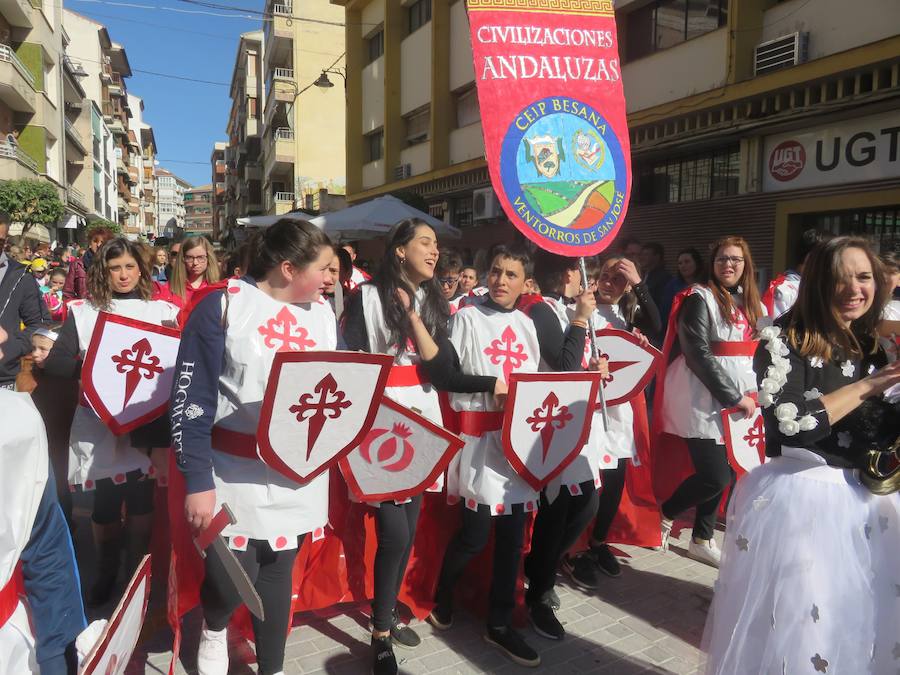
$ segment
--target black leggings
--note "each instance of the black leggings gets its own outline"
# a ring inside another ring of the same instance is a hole
[[[92,521],[99,525],[107,525],[120,522],[122,515],[122,506],[125,505],[127,514],[135,516],[153,513],[155,481],[142,477],[142,471],[136,470],[126,474],[126,482],[116,485],[111,478],[100,479],[96,483]]]
[[[233,551],[260,596],[266,618],[264,622],[251,615],[259,673],[263,675],[272,675],[283,670],[284,654],[289,623],[292,594],[292,570],[294,561],[305,534],[298,537],[297,549],[273,551],[267,541],[249,540],[246,551]],[[226,628],[234,611],[240,606],[241,601],[218,556],[212,548],[208,548],[205,563],[205,577],[200,593],[202,606],[207,627],[217,632]]]
[[[734,473],[728,462],[726,448],[711,439],[685,439],[696,472],[683,481],[668,500],[662,504],[662,513],[667,518],[673,519],[682,512],[692,507],[696,507],[693,535],[696,539],[709,540],[713,538],[717,511],[723,491],[733,482]]]
[[[488,505],[479,504],[476,512],[460,504],[462,525],[449,544],[444,556],[436,593],[436,602],[443,607],[452,607],[454,588],[469,562],[487,545],[493,523],[495,534],[492,576],[489,603],[488,626],[493,627],[507,626],[511,623],[515,602],[516,583],[523,544],[526,515],[521,504],[514,505],[510,514],[492,517]]]
[[[597,514],[592,533],[591,544],[605,542],[612,523],[618,511],[625,484],[628,459],[619,459],[616,468],[601,470],[601,490],[598,502]]]
[[[562,557],[577,541],[597,511],[597,493],[593,480],[580,483],[581,495],[572,495],[567,486],[561,486],[558,496],[552,503],[548,501],[544,490],[540,496],[540,507],[534,523],[530,551],[525,560],[525,573],[529,580],[529,588],[526,594],[526,603],[530,605],[540,601],[547,592],[553,589],[558,565]]]
[[[378,543],[374,564],[374,596],[372,604],[374,630],[379,632],[388,631],[392,624],[392,617],[399,591],[404,577],[415,536],[422,498],[420,494],[405,504],[397,504],[392,501],[381,503],[375,514]]]

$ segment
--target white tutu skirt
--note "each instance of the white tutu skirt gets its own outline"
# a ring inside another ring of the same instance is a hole
[[[785,455],[757,468],[738,481],[729,509],[722,563],[703,641],[706,662],[700,669],[708,675],[784,675],[824,673],[830,675],[883,675],[900,671],[900,494],[876,497],[861,485],[855,472],[827,466],[821,457],[802,449],[784,448]]]

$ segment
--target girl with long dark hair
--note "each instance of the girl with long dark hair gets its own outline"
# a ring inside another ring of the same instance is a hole
[[[130,566],[136,566],[147,549],[152,522],[154,482],[146,479],[151,472],[151,462],[146,447],[136,447],[130,435],[116,436],[83,399],[75,411],[69,441],[69,485],[94,492],[94,504],[91,520],[98,561],[96,582],[88,595],[89,604],[102,605],[110,598],[118,574],[123,529],[122,516],[123,504],[126,512],[125,528]],[[174,324],[179,309],[167,301],[152,300],[153,282],[141,246],[122,237],[108,241],[98,250],[88,271],[87,284],[89,299],[69,302],[67,317],[52,350],[44,364],[44,372],[51,376],[80,380],[82,361],[90,343],[99,313],[105,312],[159,325]]]
[[[712,245],[706,284],[694,284],[677,298],[670,323],[665,352],[667,367],[662,386],[656,392],[655,414],[659,417],[661,431],[685,440],[694,470],[662,505],[662,542],[665,549],[675,516],[689,508],[696,507],[693,535],[688,551],[689,556],[716,567],[721,556],[713,538],[716,515],[722,493],[734,479],[723,441],[721,410],[738,406],[749,419],[757,407],[750,395],[757,389],[751,362],[756,343],[751,340],[758,321],[764,314],[756,284],[755,269],[748,244],[743,238],[731,236],[719,240]]]
[[[276,352],[297,349],[288,335],[265,331],[272,323],[293,324],[293,335],[303,334],[305,347],[317,350],[334,350],[338,344],[336,321],[330,305],[321,295],[333,253],[331,242],[320,229],[306,222],[283,219],[258,234],[251,247],[247,275],[209,293],[196,304],[183,331],[170,413],[176,460],[187,490],[184,506],[186,519],[195,532],[204,530],[224,502],[235,514],[236,524],[225,527],[223,534],[261,597],[266,620],[252,618],[259,674],[270,675],[282,672],[292,597],[291,573],[298,549],[307,535],[325,526],[328,515],[328,471],[301,485],[270,468],[257,455],[256,433],[262,400]],[[224,675],[228,672],[227,624],[241,602],[218,556],[210,549],[205,559],[205,577],[199,594],[204,617],[197,662],[201,675]],[[292,321],[283,318],[289,311]]]
[[[440,424],[442,419],[438,396],[420,363],[408,312],[398,298],[402,295],[410,299],[430,334],[439,342],[446,339],[449,308],[434,274],[439,257],[437,237],[433,229],[422,221],[410,219],[397,224],[389,234],[385,258],[372,281],[363,283],[348,300],[343,320],[342,333],[349,349],[392,355],[395,359],[384,394],[405,406],[418,409],[426,417]],[[408,648],[418,646],[420,642],[418,635],[400,619],[396,604],[415,536],[422,496],[418,495],[402,503],[388,501],[374,505],[378,544],[374,566],[374,597],[372,605],[372,634],[373,672],[389,674],[398,672],[392,642]],[[432,489],[442,488],[440,483]]]
[[[896,449],[900,427],[900,410],[883,395],[900,382],[900,361],[890,364],[878,338],[878,325],[890,292],[880,262],[863,238],[842,237],[817,245],[806,260],[796,303],[776,324],[762,330],[753,363],[765,425],[767,463],[752,470],[738,482],[729,505],[722,564],[704,638],[708,675],[743,673],[852,673],[856,675],[880,675],[897,669],[900,602],[897,573],[900,550],[900,496],[896,485],[868,483],[870,451]]]

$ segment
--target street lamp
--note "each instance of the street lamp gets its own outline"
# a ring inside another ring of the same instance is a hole
[[[322,89],[328,89],[335,86],[328,76],[329,73],[341,76],[344,81],[344,85],[346,89],[346,75],[344,71],[337,69],[327,69],[322,71],[320,75],[313,84]]]

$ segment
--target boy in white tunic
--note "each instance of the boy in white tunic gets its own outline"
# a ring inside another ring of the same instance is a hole
[[[488,275],[489,294],[472,300],[451,318],[449,341],[436,354],[423,344],[428,339],[412,312],[411,319],[423,360],[436,387],[452,392],[449,403],[458,416],[459,434],[467,442],[448,470],[448,495],[457,495],[462,501],[462,526],[450,543],[444,557],[436,594],[437,605],[428,620],[440,630],[451,627],[453,591],[469,562],[486,546],[493,526],[495,537],[493,569],[485,640],[519,664],[536,668],[541,658],[511,626],[517,579],[527,514],[537,509],[538,493],[515,472],[503,454],[500,436],[502,411],[510,375],[514,372],[537,372],[541,356],[533,321],[515,307],[533,269],[530,255],[524,248],[498,247]]]

